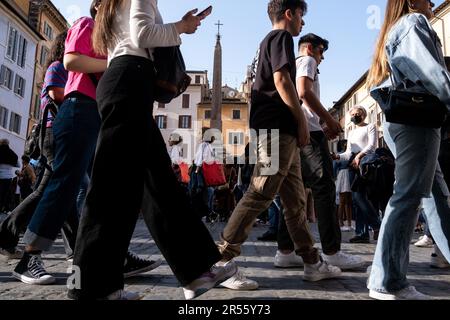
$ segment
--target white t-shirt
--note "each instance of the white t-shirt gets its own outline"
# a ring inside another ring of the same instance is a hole
[[[183,162],[183,152],[182,148],[178,145],[173,145],[171,148],[170,152],[170,156],[172,163],[172,164],[176,164],[178,165]]]
[[[313,82],[313,86],[312,88],[318,99],[320,100],[320,86],[319,79],[318,66],[316,61],[313,57],[307,56],[303,56],[298,58],[296,62],[297,73],[296,78],[306,77],[310,78]],[[302,105],[303,110],[305,114],[308,124],[310,132],[315,131],[323,131],[323,130],[320,124],[320,117],[313,111],[309,108],[308,104],[304,101]]]
[[[217,160],[215,158],[215,153],[211,143],[203,142],[198,146],[197,153],[196,153],[194,162],[197,167],[201,167],[204,162],[208,164],[210,164]]]
[[[341,160],[346,160],[348,161],[351,157],[352,153],[357,154],[361,152],[367,154],[373,153],[376,150],[377,134],[374,124],[369,124],[365,126],[358,126],[349,133],[346,152],[339,155]]]
[[[15,176],[14,170],[16,168],[12,166],[7,164],[0,164],[0,179],[13,179]]]

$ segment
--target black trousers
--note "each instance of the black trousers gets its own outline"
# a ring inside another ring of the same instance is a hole
[[[319,233],[323,252],[329,256],[341,250],[341,234],[340,227],[336,211],[336,206],[335,202],[336,196],[336,189],[333,174],[333,167],[328,145],[327,139],[323,132],[310,132],[311,138],[311,143],[301,149],[302,176],[306,188],[311,188],[314,200],[315,211],[317,216]],[[285,225],[284,216],[280,216],[279,222],[278,243],[279,250],[293,250],[294,246],[290,238]]]
[[[45,169],[43,176],[39,184],[32,193],[25,198],[8,216],[0,225],[0,248],[12,248],[16,247],[20,239],[20,235],[24,233],[45,190],[52,174],[50,170]],[[62,234],[64,241],[65,250],[67,255],[73,254],[79,221],[78,217],[77,208],[74,206],[62,229]],[[53,163],[54,153],[54,142],[52,128],[46,128],[43,149],[43,153],[47,160],[48,165],[51,167]]]
[[[222,258],[206,227],[189,205],[187,195],[176,179],[164,141],[152,115],[154,70],[150,60],[134,56],[122,56],[114,59],[100,80],[97,90],[97,100],[102,122],[94,162],[91,182],[80,224],[73,263],[80,268],[81,286],[71,292],[75,298],[84,299],[101,298],[115,291],[123,288],[123,269],[126,252],[133,233],[138,215],[141,210],[146,223],[156,244],[180,283],[184,286],[196,279]]]

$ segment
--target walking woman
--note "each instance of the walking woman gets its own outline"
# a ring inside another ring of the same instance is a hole
[[[383,127],[386,140],[396,159],[394,193],[389,202],[382,222],[381,229],[368,284],[371,298],[382,300],[407,300],[430,299],[410,285],[406,277],[409,261],[409,247],[418,214],[418,209],[422,199],[423,208],[429,222],[431,233],[446,259],[450,260],[449,242],[450,236],[450,209],[448,201],[450,193],[444,181],[438,161],[440,138],[440,130],[394,123],[385,123]],[[368,86],[376,94],[377,90],[376,86],[387,86],[383,83],[391,74],[396,83],[405,82],[408,91],[433,94],[448,107],[450,107],[450,75],[446,68],[439,39],[429,22],[433,15],[432,11],[433,3],[427,0],[388,0],[385,19],[375,53],[373,64],[368,75]]]
[[[72,216],[78,223],[78,217],[70,214],[76,211],[76,199],[83,178],[93,157],[100,124],[100,119],[95,98],[96,88],[95,81],[106,68],[106,58],[94,54],[90,40],[96,12],[101,0],[93,0],[91,7],[91,17],[83,17],[77,20],[68,31],[65,46],[63,62],[68,74],[67,82],[64,89],[64,99],[53,122],[52,126],[54,141],[53,173],[24,235],[23,240],[26,244],[25,253],[21,260],[14,270],[13,275],[22,282],[46,284],[51,282],[51,276],[46,272],[40,259],[41,252],[50,249],[66,219]]]
[[[236,266],[212,267],[221,257],[207,229],[199,218],[195,217],[185,193],[177,182],[164,141],[152,115],[155,75],[152,61],[154,48],[181,45],[180,33],[193,34],[204,17],[194,16],[195,10],[189,12],[177,23],[163,24],[156,0],[110,0],[100,5],[93,34],[93,43],[97,53],[108,54],[109,66],[100,81],[97,90],[97,100],[102,122],[94,162],[92,177],[78,234],[74,260],[74,265],[80,268],[81,282],[79,287],[69,291],[69,297],[79,299],[109,299],[132,300],[141,298],[138,294],[124,291],[123,263],[140,209],[155,242],[182,286],[186,299],[192,299],[232,276],[236,271]],[[114,183],[111,183],[111,169],[133,167],[135,174],[130,175],[126,170],[115,170]]]
[[[364,156],[375,152],[376,148],[377,134],[374,124],[369,124],[364,121],[367,117],[367,112],[363,106],[355,106],[350,109],[349,114],[355,127],[349,134],[346,151],[336,156],[336,160],[351,161],[349,167],[349,172],[350,182],[353,182],[359,173],[359,166]],[[381,222],[378,210],[374,206],[368,198],[367,186],[362,182],[356,185],[351,195],[357,210],[355,236],[349,240],[352,243],[370,243],[369,238],[369,225],[374,232],[374,240],[377,240]]]

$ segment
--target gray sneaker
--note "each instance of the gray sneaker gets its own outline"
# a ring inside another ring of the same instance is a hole
[[[306,264],[305,262],[304,269],[304,273],[303,280],[313,282],[325,279],[333,278],[341,276],[341,269],[337,267],[330,265],[325,261],[321,261],[316,264]]]
[[[233,260],[222,266],[216,266],[211,267],[210,271],[206,272],[199,277],[183,288],[183,290],[186,300],[190,300],[195,298],[205,293],[219,284],[225,281],[237,273],[237,267]]]

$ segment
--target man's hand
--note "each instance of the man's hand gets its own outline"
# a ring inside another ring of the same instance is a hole
[[[310,135],[309,131],[308,126],[302,126],[304,127],[299,127],[298,131],[297,142],[299,148],[302,148],[310,144]]]
[[[337,138],[342,131],[342,127],[341,127],[340,123],[333,118],[330,118],[326,123],[326,127],[324,128],[324,132],[329,140],[333,140],[333,139]]]

